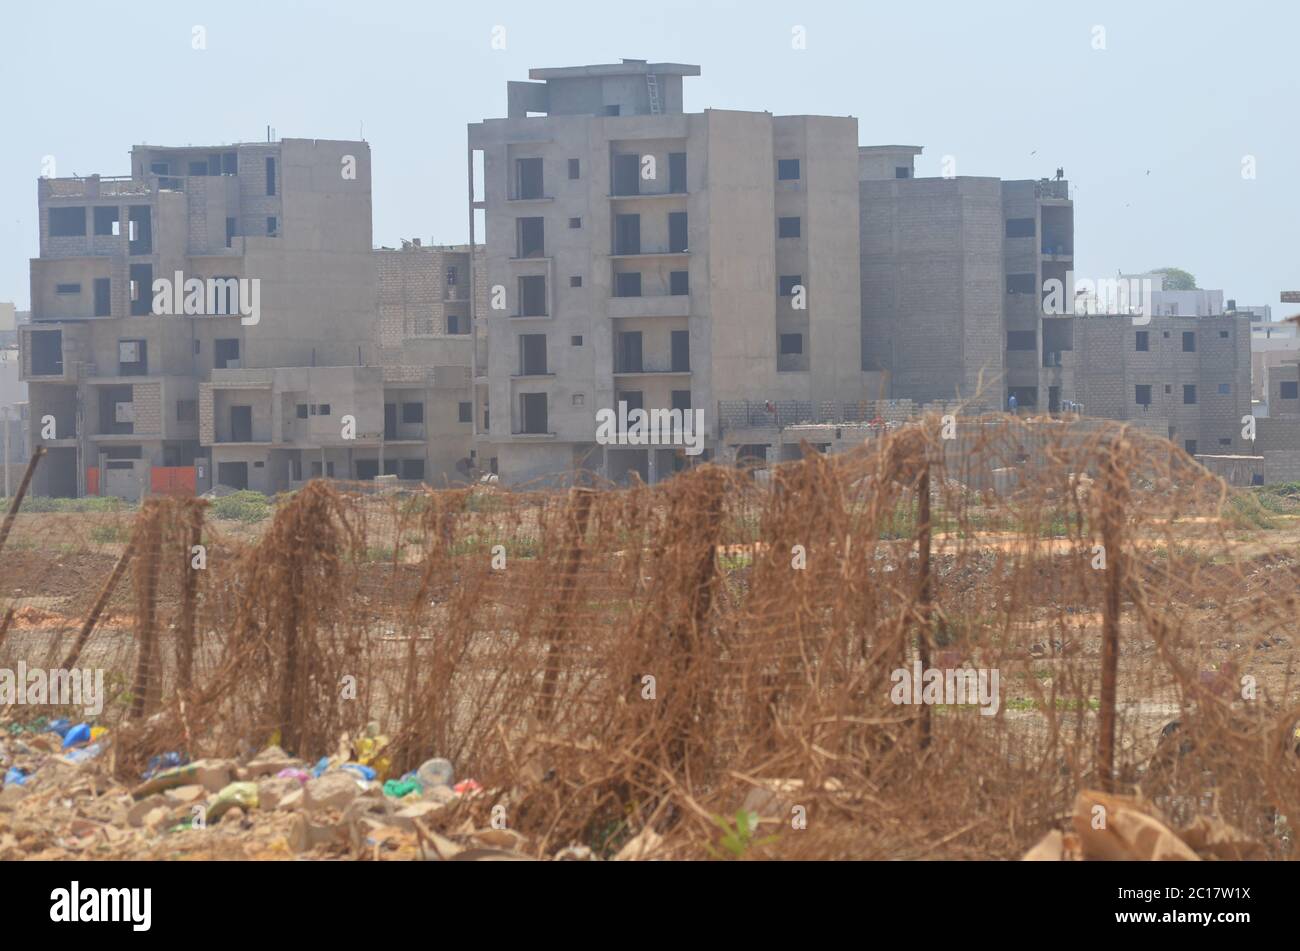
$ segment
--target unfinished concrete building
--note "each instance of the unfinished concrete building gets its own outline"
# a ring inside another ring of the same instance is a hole
[[[590,469],[617,480],[635,473],[650,483],[689,463],[678,447],[597,445],[597,411],[618,408],[704,409],[707,450],[717,451],[717,409],[722,403],[857,400],[862,390],[859,360],[856,119],[714,110],[683,112],[682,79],[699,74],[698,66],[628,60],[618,64],[530,70],[530,82],[508,83],[508,116],[469,125],[470,168],[476,191],[472,204],[485,218],[486,271],[491,307],[476,316],[487,324],[487,368],[475,388],[477,438],[495,446],[503,479],[518,482]],[[481,154],[482,174],[474,176],[475,154]]]
[[[35,491],[49,495],[109,494],[134,499],[151,492],[204,491],[214,485],[272,491],[289,487],[319,470],[341,478],[364,478],[373,471],[427,479],[431,467],[421,410],[405,407],[465,383],[462,374],[379,366],[376,265],[371,245],[370,153],[365,141],[288,140],[203,148],[134,147],[129,176],[39,180],[40,257],[31,262],[32,323],[20,332],[23,376],[30,384],[32,438],[50,449]],[[467,442],[469,423],[447,424]],[[385,453],[386,432],[400,437]]]
[[[1081,403],[1086,416],[1128,421],[1154,434],[1168,438],[1191,454],[1231,454],[1251,451],[1251,442],[1243,437],[1243,417],[1250,417],[1250,327],[1246,316],[1180,317],[1152,317],[1146,322],[1128,315],[1078,316],[1070,319],[1059,341],[1063,346],[1060,371],[1068,397]]]
[[[1066,180],[1010,181],[981,177],[915,178],[913,161],[921,149],[912,145],[859,148],[861,254],[862,368],[885,377],[886,396],[919,402],[969,400],[996,410],[1015,394],[1019,407],[1054,411],[1066,397],[1055,356],[1066,328],[1043,309],[1041,289],[1045,280],[1064,280],[1073,262],[1073,208]]]

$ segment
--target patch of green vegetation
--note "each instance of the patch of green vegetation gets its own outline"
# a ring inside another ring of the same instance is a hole
[[[1244,529],[1268,530],[1277,528],[1277,521],[1270,515],[1270,511],[1277,511],[1281,504],[1278,495],[1266,495],[1241,492],[1233,492],[1228,498],[1228,505],[1226,513],[1229,522],[1234,528]],[[1272,509],[1263,502],[1265,498],[1269,498]]]
[[[1248,495],[1254,499],[1262,509],[1272,514],[1285,515],[1300,515],[1300,482],[1288,482],[1254,488]]]
[[[542,549],[537,538],[530,536],[519,536],[506,538],[490,539],[475,535],[470,535],[456,540],[451,546],[449,554],[453,557],[489,553],[497,544],[505,546],[506,558],[521,558],[528,559],[538,557]]]
[[[720,832],[717,842],[707,844],[707,850],[717,858],[733,860],[742,858],[754,847],[768,844],[777,840],[777,836],[771,836],[761,839],[755,839],[754,835],[758,829],[759,817],[756,812],[739,809],[735,815],[734,823],[723,816],[716,816],[712,819]]]
[[[724,553],[719,556],[719,566],[725,571],[736,571],[751,565],[753,561],[753,554],[746,553],[732,554]]]
[[[1058,697],[1055,702],[1056,710],[1077,710],[1085,708],[1090,711],[1097,711],[1100,707],[1100,701],[1096,698],[1089,698],[1085,701],[1076,698]],[[1024,711],[1032,711],[1039,708],[1037,700],[1031,698],[1011,698],[1006,701],[1005,706],[1007,710]]]
[[[130,531],[126,526],[115,524],[93,526],[90,532],[90,540],[100,543],[120,543],[125,542],[129,539]]]
[[[76,498],[61,498],[34,496],[25,496],[20,509],[20,513],[73,513],[96,512],[118,512],[128,507],[128,503],[121,499],[112,496]],[[0,509],[7,510],[11,502],[8,498],[0,497]]]
[[[251,490],[240,490],[212,501],[211,512],[214,518],[251,523],[259,522],[267,518],[272,513],[272,506],[268,498],[261,493]]]

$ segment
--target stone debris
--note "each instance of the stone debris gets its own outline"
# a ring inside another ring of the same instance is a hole
[[[489,793],[471,779],[456,780],[453,764],[436,757],[401,778],[387,776],[386,739],[372,727],[356,743],[343,738],[338,753],[311,766],[274,745],[240,758],[188,760],[181,752],[154,757],[146,774],[132,785],[114,777],[113,735],[97,727],[94,740],[63,745],[60,731],[41,720],[30,726],[9,725],[0,731],[0,766],[7,780],[0,789],[0,860],[88,858],[109,859],[275,859],[356,857],[371,860],[507,860],[528,858],[529,839],[514,830],[484,826]],[[556,848],[565,858],[591,858],[588,852]],[[389,789],[400,789],[400,795],[385,794],[384,783],[391,780]],[[494,791],[490,802],[509,801]]]

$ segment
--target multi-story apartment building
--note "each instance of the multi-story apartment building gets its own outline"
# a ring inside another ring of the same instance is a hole
[[[717,451],[715,408],[722,401],[856,400],[860,393],[855,119],[715,110],[687,114],[683,109],[682,78],[699,74],[697,66],[628,60],[619,64],[530,70],[530,82],[508,83],[508,116],[469,125],[473,211],[484,212],[488,308],[474,316],[487,325],[487,367],[475,385],[477,436],[494,447],[503,478],[517,482],[590,470],[618,480],[634,472],[651,483],[688,462],[678,447],[597,444],[597,411],[618,408],[703,409],[707,450]]]
[[[1248,318],[1229,315],[1202,317],[1080,316],[1068,320],[1068,334],[1060,340],[1069,347],[1061,353],[1062,372],[1069,381],[1068,398],[1082,404],[1085,415],[1128,421],[1156,435],[1165,436],[1191,454],[1229,454],[1250,451],[1252,442],[1243,438],[1243,417],[1250,417],[1250,331]]]
[[[467,389],[466,369],[380,367],[377,265],[371,245],[370,153],[365,141],[288,140],[207,148],[135,147],[129,177],[40,180],[40,257],[32,261],[32,323],[20,329],[23,377],[30,383],[32,437],[50,450],[35,491],[50,495],[112,494],[134,499],[151,491],[250,487],[272,492],[310,476],[314,468],[341,478],[365,478],[374,471],[426,479],[445,463],[453,469],[464,452],[425,451],[426,436],[448,430],[467,446],[471,428],[451,388]],[[450,401],[455,416],[425,425],[425,400]]]
[[[914,159],[921,149],[910,145],[860,148],[862,369],[887,376],[887,396],[919,402],[966,400],[997,409],[1014,393],[1019,407],[1055,410],[1065,395],[1059,365],[1054,361],[1067,328],[1043,307],[1044,281],[1065,280],[1073,262],[1073,208],[1066,180],[1010,181],[980,177],[915,178]]]

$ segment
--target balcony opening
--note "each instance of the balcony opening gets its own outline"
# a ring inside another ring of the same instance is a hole
[[[517,199],[529,200],[540,199],[544,197],[543,166],[541,157],[516,158],[515,169],[516,176],[515,187],[515,195]]]
[[[149,254],[153,252],[152,243],[151,212],[150,206],[130,206],[128,212],[128,253],[132,255]]]
[[[522,258],[545,257],[544,217],[527,217],[517,219],[517,246],[516,257]]]
[[[119,376],[143,376],[148,375],[147,342],[143,339],[125,339],[118,342],[118,350]]]
[[[690,372],[690,334],[688,330],[673,330],[671,334],[671,367],[674,372]]]
[[[615,274],[615,297],[642,297],[642,276],[640,272],[623,272]]]
[[[546,334],[520,334],[519,338],[520,358],[520,375],[547,375],[547,357]]]
[[[611,193],[616,196],[631,196],[640,194],[640,156],[636,154],[616,154],[613,159],[612,168],[612,182]]]
[[[1037,337],[1035,331],[1007,331],[1007,340],[1006,349],[1013,352],[1036,351],[1037,347]]]
[[[93,282],[93,317],[106,317],[111,316],[111,278],[95,278]]]
[[[691,392],[688,388],[687,390],[675,390],[671,391],[671,407],[673,410],[688,411],[691,407]]]
[[[1036,233],[1036,220],[1032,217],[1024,218],[1010,218],[1005,221],[1005,238],[1033,238]]]
[[[518,283],[520,302],[520,309],[519,316],[547,316],[546,296],[546,276],[520,276]]]
[[[1041,208],[1042,224],[1042,243],[1041,250],[1043,254],[1068,256],[1073,254],[1073,232],[1072,209],[1068,207],[1045,205]]]
[[[669,242],[669,252],[686,252],[688,248],[688,220],[686,212],[673,212],[668,214]]]
[[[1006,274],[1006,287],[1008,295],[1019,295],[1024,294],[1031,295],[1036,292],[1036,277],[1034,273]]]
[[[520,395],[521,432],[525,434],[548,434],[547,403],[547,395],[543,393],[525,393]]]
[[[687,155],[683,152],[669,153],[669,192],[675,194],[683,194],[687,192],[686,165]]]
[[[114,206],[100,206],[93,209],[93,235],[98,236],[113,236],[118,234],[120,230],[120,217],[118,208]]]
[[[637,254],[641,253],[640,232],[640,214],[621,214],[615,216],[615,254]]]
[[[616,372],[641,372],[643,368],[643,334],[638,331],[617,333]]]
[[[214,341],[214,369],[236,369],[240,367],[240,341],[236,338],[219,338]]]
[[[219,485],[238,490],[248,490],[248,462],[218,462],[217,467],[217,481]],[[319,461],[313,465],[319,468]],[[319,474],[313,471],[314,476]]]
[[[152,299],[153,269],[151,264],[132,264],[129,268],[129,278],[130,316],[146,316],[152,313]]]
[[[1152,402],[1152,385],[1135,385],[1135,403],[1140,406],[1149,407]]]
[[[86,207],[51,207],[49,211],[49,233],[51,237],[84,237],[86,233]]]
[[[134,430],[134,416],[133,387],[129,385],[101,387],[99,394],[99,433],[109,435],[133,434]]]
[[[397,403],[384,403],[384,440],[396,440],[398,437],[397,414]]]
[[[62,376],[64,372],[62,353],[62,331],[52,330],[50,331],[32,331],[30,335],[32,375],[40,376]]]
[[[804,353],[804,334],[800,332],[779,333],[777,367],[778,372],[804,371],[808,369],[807,361]]]
[[[232,442],[253,442],[252,417],[252,405],[232,405],[230,409],[230,429]]]
[[[618,391],[616,399],[616,403],[627,403],[627,410],[629,414],[634,410],[644,409],[644,395],[643,391]]]

